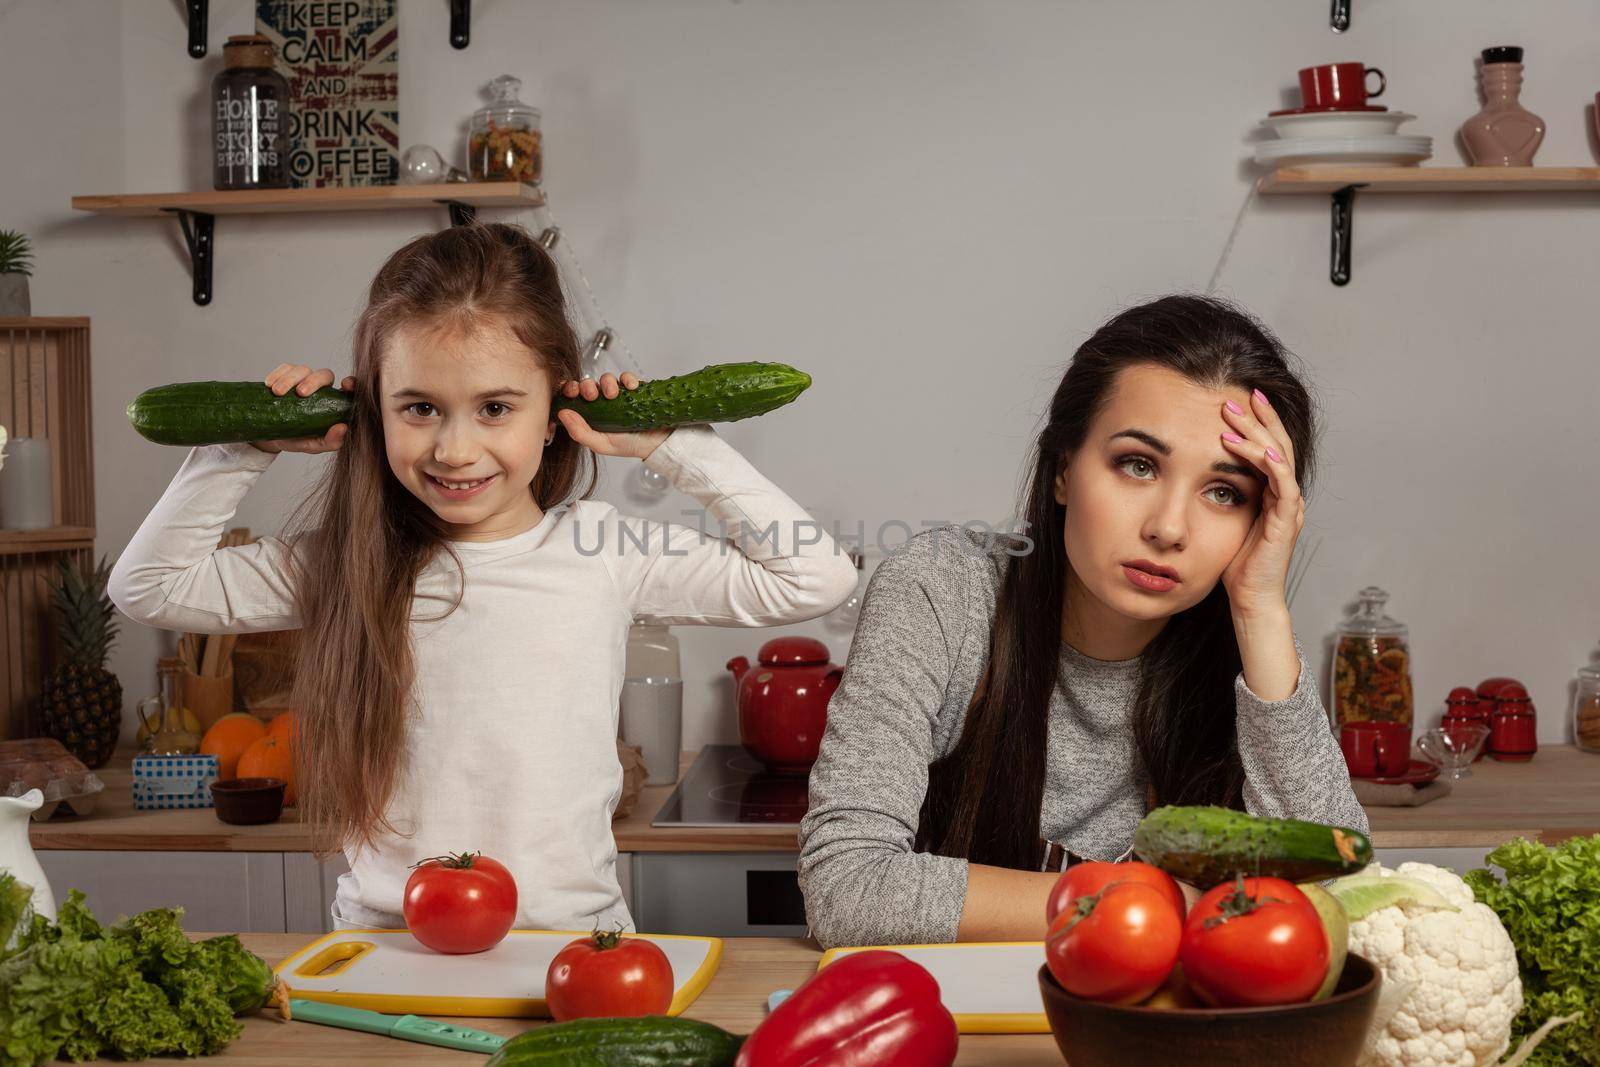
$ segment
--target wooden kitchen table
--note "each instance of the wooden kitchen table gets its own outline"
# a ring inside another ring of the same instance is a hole
[[[313,1024],[284,1023],[275,1017],[257,1016],[245,1020],[243,1034],[218,1059],[243,1066],[338,1064],[342,1067],[387,1067],[391,1064],[467,1065],[486,1062],[480,1055]],[[685,1014],[736,1033],[748,1033],[762,1020],[768,994],[779,989],[794,989],[815,971],[821,952],[809,942],[796,939],[739,938],[725,940],[722,962],[710,985]],[[1059,1067],[1063,1062],[1050,1034],[1038,1035],[962,1035],[957,1064],[994,1067]],[[308,943],[305,935],[247,934],[241,936],[246,946],[273,964]],[[507,1035],[518,1034],[533,1024],[527,1019],[462,1019],[449,1022]]]

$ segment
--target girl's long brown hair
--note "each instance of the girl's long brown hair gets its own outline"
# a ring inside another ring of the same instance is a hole
[[[302,816],[317,833],[319,848],[371,843],[382,833],[395,831],[384,813],[405,765],[414,669],[410,632],[415,582],[428,561],[449,550],[447,526],[393,476],[387,462],[381,411],[384,352],[398,328],[409,327],[470,330],[496,322],[513,332],[555,383],[580,377],[579,345],[568,319],[556,264],[534,238],[519,226],[489,224],[455,227],[415,239],[394,253],[377,273],[353,336],[354,407],[345,441],[294,524],[294,580],[304,629],[299,635],[293,698],[302,718],[294,755]],[[592,492],[597,474],[592,453],[559,432],[544,453],[530,492],[544,510]]]
[[[933,764],[918,826],[917,849],[1013,869],[1038,869],[1041,857],[1040,818],[1046,767],[1048,712],[1061,658],[1061,615],[1068,563],[1064,548],[1064,509],[1054,498],[1054,481],[1062,465],[1084,443],[1090,423],[1106,402],[1121,370],[1141,363],[1170,369],[1203,386],[1263,389],[1293,442],[1297,479],[1308,496],[1314,463],[1315,413],[1310,395],[1289,366],[1281,343],[1247,313],[1222,301],[1197,296],[1170,296],[1121,312],[1079,347],[1051,401],[1047,423],[1038,440],[1025,511],[1032,550],[1008,555],[998,594],[986,676],[970,705],[960,738],[950,754]],[[1220,580],[1205,600],[1174,616],[1142,653],[1132,723],[1137,757],[1157,804],[1242,806],[1243,772],[1236,746],[1234,680],[1242,666],[1226,591]]]

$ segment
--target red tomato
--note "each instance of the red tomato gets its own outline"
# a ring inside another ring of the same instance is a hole
[[[1112,882],[1124,881],[1148,884],[1160,890],[1172,900],[1181,918],[1187,910],[1186,901],[1181,888],[1169,874],[1149,864],[1137,861],[1118,863],[1087,861],[1073,865],[1062,872],[1048,898],[1046,916],[1048,925],[1076,898],[1093,895]]]
[[[670,1006],[675,986],[671,965],[663,951],[649,940],[623,936],[618,932],[596,933],[569,943],[553,958],[546,975],[545,998],[553,1019],[559,1022],[579,1018],[608,1017],[631,1017],[665,1014]]]
[[[1160,889],[1140,882],[1117,882],[1092,895],[1078,898],[1052,922],[1046,941],[1046,963],[1062,988],[1079,997],[1130,1005],[1144,999],[1163,985],[1178,960],[1184,918]]]
[[[1329,967],[1329,941],[1314,905],[1296,886],[1286,880],[1268,877],[1242,878],[1209,889],[1195,904],[1184,927],[1180,956],[1187,979],[1201,996],[1216,1004],[1230,1007],[1278,1005],[1306,1001],[1317,991]]]
[[[422,945],[442,953],[460,954],[484,951],[497,945],[511,928],[517,912],[517,889],[512,875],[503,864],[477,853],[462,853],[426,860],[416,865],[405,886],[402,911],[409,930]]]

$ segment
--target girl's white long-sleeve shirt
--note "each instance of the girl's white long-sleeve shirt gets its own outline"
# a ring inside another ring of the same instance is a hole
[[[672,524],[624,516],[602,501],[582,501],[549,510],[533,529],[493,542],[451,542],[465,574],[442,552],[416,582],[412,632],[416,672],[405,763],[386,812],[397,833],[345,851],[351,870],[339,880],[334,916],[356,926],[402,927],[402,894],[412,863],[451,852],[480,851],[507,864],[519,885],[517,928],[568,930],[633,926],[616,877],[611,817],[623,785],[615,744],[628,627],[632,621],[760,627],[812,619],[840,604],[854,588],[857,571],[820,525],[706,425],[676,429],[644,462],[702,505],[705,522]],[[301,627],[285,541],[271,536],[249,545],[218,550],[218,540],[245,494],[275,458],[247,444],[195,448],[121,556],[109,581],[112,600],[131,619],[161,628],[207,633],[285,630]],[[460,607],[438,619],[464,581]]]

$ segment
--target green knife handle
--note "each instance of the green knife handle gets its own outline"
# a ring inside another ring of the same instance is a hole
[[[460,1027],[413,1015],[406,1015],[394,1020],[394,1036],[448,1048],[472,1052],[492,1053],[500,1048],[508,1039],[502,1036],[468,1028]]]

